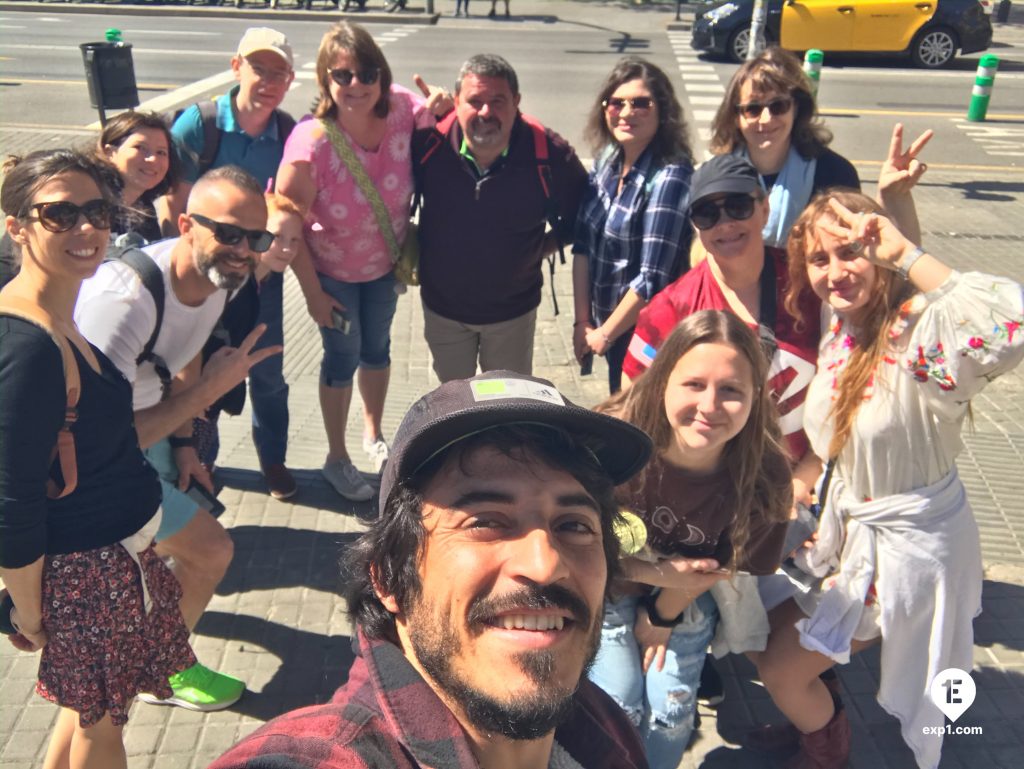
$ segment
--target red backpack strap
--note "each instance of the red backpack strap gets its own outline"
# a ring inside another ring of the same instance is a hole
[[[531,130],[534,142],[534,149],[538,173],[544,194],[546,199],[550,200],[553,196],[552,191],[551,171],[549,157],[549,150],[546,129],[537,118],[521,112],[521,119]]]
[[[47,497],[53,499],[65,497],[77,487],[77,465],[74,438],[71,428],[78,416],[77,408],[80,392],[80,377],[78,365],[68,339],[58,331],[55,319],[46,311],[23,298],[0,293],[0,313],[22,319],[34,324],[46,331],[58,348],[61,354],[64,372],[66,399],[64,422],[58,433],[55,447],[51,455],[51,461],[58,459],[64,481],[62,489],[51,479],[47,484]]]
[[[457,119],[457,113],[453,108],[444,118],[437,122],[434,130],[426,141],[426,146],[422,156],[419,161],[419,165],[425,165],[428,160],[441,145],[451,130]]]

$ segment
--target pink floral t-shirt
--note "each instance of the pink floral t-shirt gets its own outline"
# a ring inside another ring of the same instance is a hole
[[[317,193],[304,226],[305,236],[317,271],[337,280],[354,283],[367,282],[382,277],[392,269],[392,257],[386,240],[380,231],[372,208],[344,163],[336,154],[320,121],[306,117],[294,128],[285,146],[282,163],[308,162]],[[408,227],[411,201],[414,189],[410,143],[413,128],[432,126],[435,121],[419,96],[400,86],[392,85],[385,133],[376,151],[367,151],[347,137],[385,204],[398,242],[402,243]]]

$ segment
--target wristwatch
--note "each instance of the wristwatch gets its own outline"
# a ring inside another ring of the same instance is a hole
[[[909,280],[909,271],[920,257],[925,253],[925,249],[918,245],[910,254],[905,257],[898,263],[894,265],[894,269],[899,276],[904,280]]]
[[[651,625],[664,628],[674,628],[681,620],[685,610],[675,617],[671,619],[667,619],[661,616],[656,607],[657,594],[649,594],[642,599],[641,604],[646,610]]]

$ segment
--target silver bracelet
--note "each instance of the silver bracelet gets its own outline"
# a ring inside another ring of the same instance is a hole
[[[925,253],[925,249],[921,246],[917,246],[914,251],[904,258],[897,264],[893,268],[900,277],[904,280],[909,280],[909,271],[920,257]]]

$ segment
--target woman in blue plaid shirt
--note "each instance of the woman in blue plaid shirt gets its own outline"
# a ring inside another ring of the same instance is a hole
[[[573,340],[575,355],[582,365],[595,354],[605,356],[608,365],[610,394],[620,390],[621,367],[637,316],[652,297],[686,270],[691,231],[685,215],[693,161],[683,114],[670,81],[661,69],[641,58],[629,57],[620,60],[602,86],[589,118],[586,132],[597,158],[579,213],[574,249],[573,274],[575,319]]]

